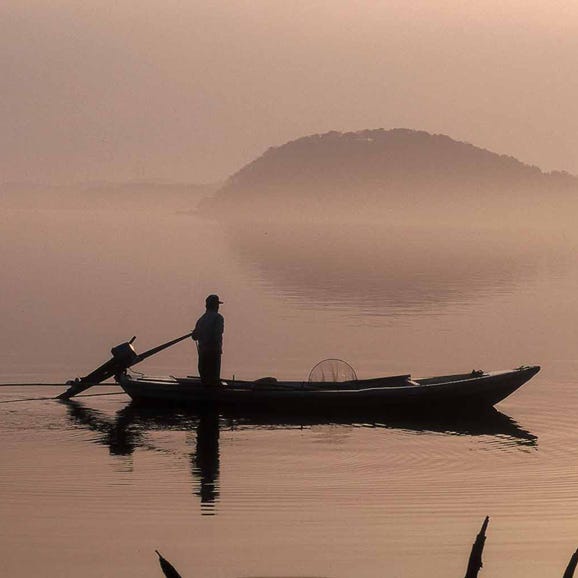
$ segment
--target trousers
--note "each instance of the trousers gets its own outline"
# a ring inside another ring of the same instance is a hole
[[[198,369],[201,382],[205,385],[214,385],[220,383],[221,357],[222,355],[220,351],[207,350],[203,351],[199,350],[198,359]]]

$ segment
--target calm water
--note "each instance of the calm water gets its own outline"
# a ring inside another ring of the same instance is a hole
[[[109,348],[136,334],[140,352],[191,329],[207,293],[218,292],[225,302],[222,311],[226,320],[223,376],[307,378],[309,370],[323,358],[338,357],[350,362],[360,377],[410,372],[415,376],[540,364],[544,370],[488,418],[447,423],[356,419],[349,423],[233,421],[217,416],[147,414],[133,409],[124,395],[89,396],[68,404],[39,399],[61,392],[62,387],[0,387],[0,514],[1,574],[9,576],[161,576],[154,552],[157,548],[187,577],[309,576],[347,578],[463,576],[471,544],[486,513],[491,517],[482,576],[527,577],[560,576],[578,541],[578,454],[576,447],[578,308],[577,238],[570,232],[527,228],[492,230],[471,223],[454,226],[265,225],[225,227],[166,209],[162,212],[1,211],[0,216],[3,281],[0,383],[59,382],[87,372],[109,357]],[[149,373],[195,373],[196,356],[187,341],[141,365]]]

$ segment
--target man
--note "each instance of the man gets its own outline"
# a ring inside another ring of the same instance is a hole
[[[216,385],[220,384],[220,375],[222,348],[222,337],[224,330],[224,319],[222,315],[218,313],[219,305],[223,303],[218,296],[213,294],[206,297],[206,312],[198,320],[192,334],[192,339],[197,342],[198,356],[198,369],[201,381],[205,385]]]

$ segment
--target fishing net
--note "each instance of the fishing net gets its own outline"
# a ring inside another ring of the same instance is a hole
[[[326,359],[314,366],[309,375],[308,381],[311,383],[336,382],[344,382],[357,380],[357,376],[355,370],[345,361],[338,359]]]

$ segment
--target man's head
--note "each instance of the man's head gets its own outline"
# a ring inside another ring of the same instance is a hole
[[[219,305],[223,303],[224,302],[220,301],[219,296],[214,294],[210,294],[206,299],[206,308],[210,310],[217,310],[219,309]]]

